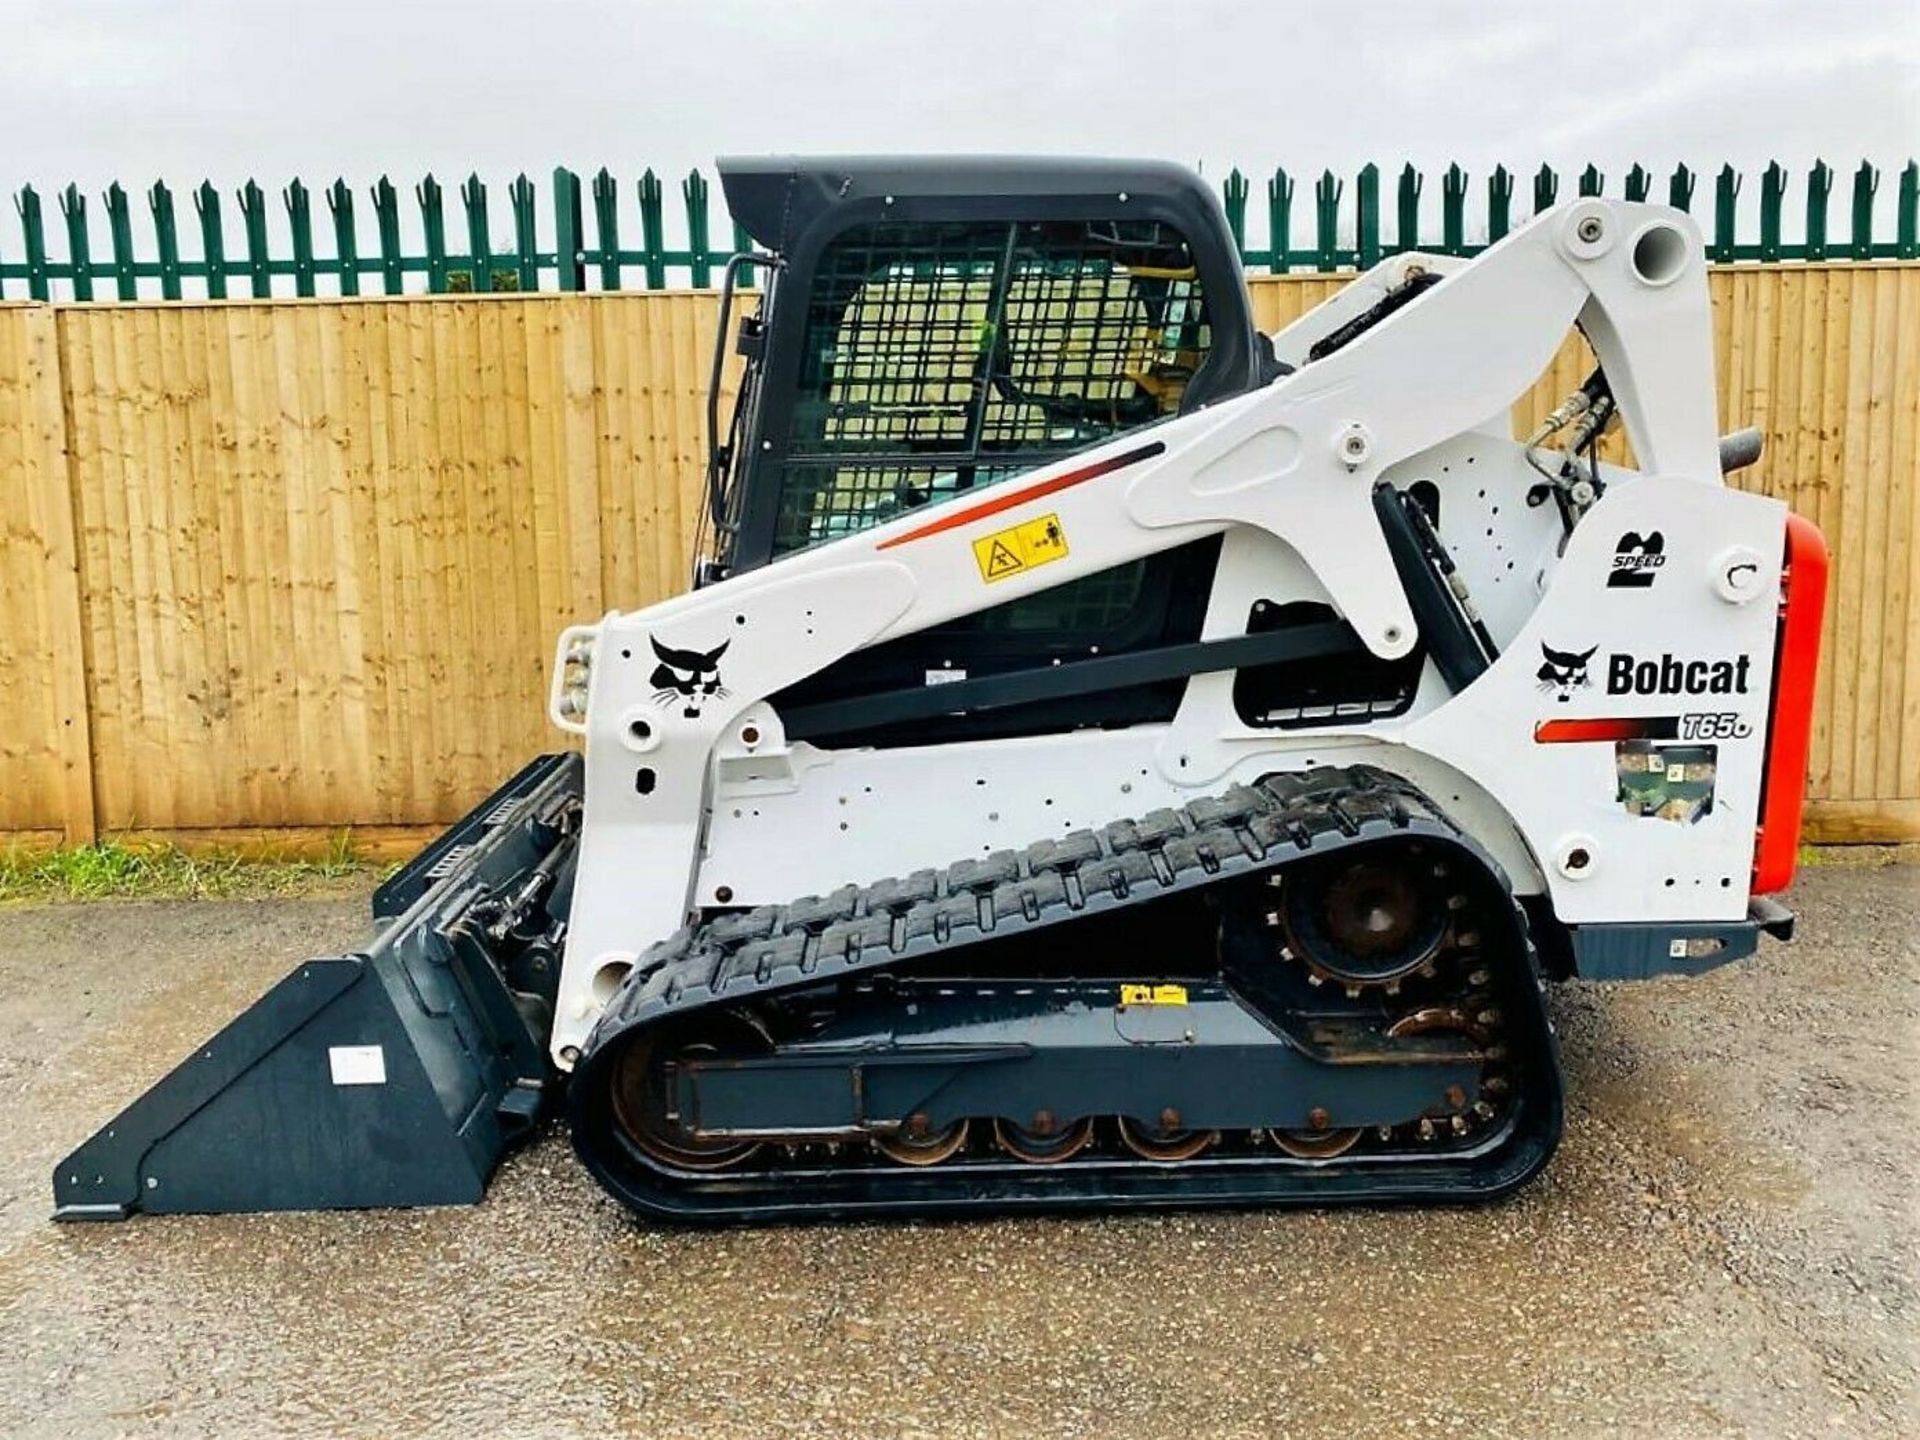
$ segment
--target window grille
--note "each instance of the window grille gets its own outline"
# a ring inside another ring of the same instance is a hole
[[[1205,302],[1185,240],[1160,222],[881,223],[850,229],[823,252],[811,286],[796,400],[781,469],[776,554],[831,540],[959,492],[986,486],[1175,413],[1210,344]]]

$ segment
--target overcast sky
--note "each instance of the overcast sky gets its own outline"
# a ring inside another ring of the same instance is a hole
[[[1497,161],[1528,171],[1543,158],[1572,172],[1591,159],[1608,172],[1610,193],[1636,159],[1664,174],[1675,161],[1756,169],[1778,157],[1797,173],[1818,156],[1847,173],[1864,156],[1884,167],[1883,208],[1899,166],[1920,150],[1920,0],[1596,0],[1590,4],[1364,0],[1093,0],[1080,4],[994,0],[694,0],[667,6],[595,0],[341,0],[293,5],[277,0],[0,0],[0,186],[172,182],[184,186],[209,176],[228,191],[250,174],[272,189],[296,174],[317,187],[342,174],[360,190],[384,171],[404,186],[431,168],[449,185],[475,168],[495,186],[495,217],[505,215],[504,183],[523,169],[543,185],[555,163],[631,177],[649,164],[670,178],[723,152],[990,151],[1135,153],[1198,163],[1216,179],[1236,163],[1259,180],[1279,163],[1298,174],[1410,159],[1437,170],[1457,158],[1479,179]],[[13,217],[0,212],[0,249],[18,248]]]

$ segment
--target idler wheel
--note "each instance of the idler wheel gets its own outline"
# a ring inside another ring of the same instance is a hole
[[[1414,1126],[1420,1140],[1459,1140],[1475,1133],[1498,1114],[1500,1097],[1508,1094],[1509,1082],[1504,1075],[1484,1070],[1476,1094],[1470,1097],[1462,1090],[1450,1090]],[[1498,1052],[1497,1037],[1498,1010],[1487,1008],[1476,1012],[1457,1006],[1428,1006],[1404,1016],[1389,1028],[1388,1035],[1398,1038],[1421,1035],[1450,1034],[1463,1036],[1490,1056]]]
[[[915,1130],[911,1120],[898,1130],[873,1136],[873,1144],[879,1152],[898,1163],[913,1166],[927,1166],[936,1165],[950,1158],[965,1146],[969,1132],[969,1122],[963,1118],[937,1130]]]
[[[611,1110],[619,1131],[633,1146],[662,1165],[681,1170],[714,1171],[738,1165],[760,1150],[759,1142],[697,1137],[668,1112],[673,1095],[672,1066],[692,1060],[745,1056],[765,1053],[770,1047],[765,1035],[752,1023],[736,1015],[716,1014],[697,1018],[683,1026],[642,1033],[615,1062],[611,1079]]]
[[[1122,1115],[1117,1122],[1121,1141],[1135,1154],[1145,1159],[1163,1163],[1177,1163],[1195,1158],[1218,1139],[1218,1131],[1185,1129],[1174,1126],[1159,1125],[1149,1126]]]
[[[1089,1117],[1063,1124],[1053,1123],[1043,1112],[1032,1129],[1000,1119],[994,1121],[995,1139],[1003,1150],[1028,1164],[1052,1164],[1067,1160],[1085,1148],[1093,1136],[1093,1119]]]
[[[1283,923],[1289,947],[1320,981],[1333,981],[1349,988],[1396,985],[1401,979],[1430,966],[1446,940],[1450,904],[1442,888],[1444,868],[1424,863],[1416,852],[1400,848],[1392,853],[1333,859],[1289,877],[1283,892]]]

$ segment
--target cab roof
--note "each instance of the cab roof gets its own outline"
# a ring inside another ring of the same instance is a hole
[[[1162,160],[971,155],[938,156],[722,157],[716,162],[728,208],[734,220],[762,247],[784,253],[801,234],[840,205],[859,200],[949,201],[955,210],[978,208],[982,216],[1003,215],[1032,203],[1085,209],[1092,213],[1117,216],[1133,200],[1158,200],[1165,209],[1204,217],[1203,223],[1226,229],[1226,218],[1211,188],[1193,170]]]

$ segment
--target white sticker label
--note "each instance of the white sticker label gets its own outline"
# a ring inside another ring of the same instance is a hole
[[[1669,957],[1675,959],[1686,958],[1688,954],[1688,941],[1683,938],[1676,938],[1669,941]]]
[[[925,670],[925,685],[929,687],[944,684],[960,682],[968,679],[968,672],[962,668],[941,668]]]
[[[328,1055],[332,1082],[337,1086],[364,1085],[384,1085],[387,1080],[383,1047],[376,1045],[333,1046],[329,1048]]]

